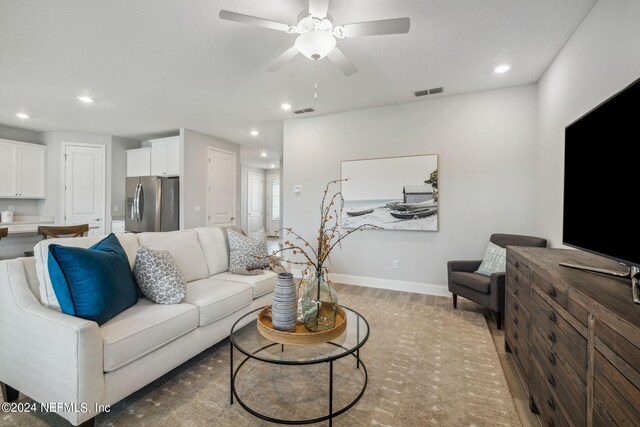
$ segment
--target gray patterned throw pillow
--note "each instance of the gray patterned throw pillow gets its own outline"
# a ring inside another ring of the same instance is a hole
[[[500,272],[505,272],[506,266],[506,249],[499,246],[489,241],[489,244],[484,255],[482,262],[476,273],[489,276],[493,273]]]
[[[262,228],[250,236],[245,236],[233,229],[228,229],[228,234],[230,254],[230,260],[229,271],[232,273],[238,273],[247,270],[259,268],[264,268],[269,266],[269,261],[267,257],[267,253],[266,234]]]
[[[155,303],[160,304],[177,304],[182,302],[186,295],[186,283],[183,274],[176,264],[168,250],[154,250],[142,247],[139,247],[136,256],[134,270],[134,274],[138,285],[143,294],[149,299]]]

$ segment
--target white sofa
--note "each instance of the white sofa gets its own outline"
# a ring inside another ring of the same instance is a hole
[[[96,414],[94,408],[104,405],[112,405],[228,336],[233,323],[249,311],[270,303],[277,275],[269,270],[258,276],[242,276],[228,273],[228,246],[225,230],[213,227],[166,233],[123,234],[118,236],[133,266],[138,246],[169,250],[187,279],[187,295],[183,303],[174,305],[158,305],[144,298],[139,299],[137,304],[100,326],[94,322],[61,313],[50,284],[47,269],[48,246],[53,243],[88,248],[102,237],[45,240],[35,246],[35,258],[22,258],[0,262],[0,381],[40,402],[59,402],[87,406],[89,411],[78,410],[58,413],[74,425],[91,424]]]

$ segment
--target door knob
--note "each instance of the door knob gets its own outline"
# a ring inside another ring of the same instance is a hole
[[[235,217],[230,217],[230,219],[231,221],[235,220]]]
[[[102,219],[98,218],[94,218],[96,219],[93,219],[93,221],[99,221]]]

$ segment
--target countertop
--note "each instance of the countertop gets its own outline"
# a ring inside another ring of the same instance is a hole
[[[9,236],[17,234],[21,234],[36,233],[39,225],[50,225],[54,224],[54,217],[30,216],[14,216],[14,222],[0,222],[0,228],[8,228]]]

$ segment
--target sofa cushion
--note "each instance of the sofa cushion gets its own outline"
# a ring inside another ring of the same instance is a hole
[[[234,274],[227,272],[210,277],[213,279],[250,284],[253,290],[253,298],[255,299],[268,293],[273,291],[277,279],[277,275],[275,272],[268,270],[262,270],[260,274],[250,276]]]
[[[134,305],[138,301],[136,282],[130,268],[126,254],[115,235],[111,234],[89,248],[78,248],[53,244],[49,246],[49,258],[48,262],[50,277],[56,297],[63,312],[70,315],[94,321],[101,325],[121,312]]]
[[[500,272],[505,272],[506,268],[506,249],[491,242],[490,241],[486,250],[481,264],[476,273],[489,276],[493,273]]]
[[[88,248],[102,240],[105,236],[90,236],[92,237],[68,238],[60,238],[41,240],[34,248],[34,255],[36,263],[36,271],[39,282],[39,294],[41,303],[45,306],[56,310],[61,311],[59,303],[55,295],[49,273],[48,263],[49,257],[49,245],[55,244],[72,247]],[[133,269],[138,245],[137,234],[125,233],[123,234],[115,235],[125,251],[131,268]]]
[[[229,262],[228,244],[225,230],[219,227],[204,227],[195,229],[202,250],[208,267],[209,275],[213,275],[224,272],[228,270]]]
[[[121,313],[104,324],[100,328],[104,349],[104,372],[110,372],[147,354],[189,332],[197,328],[199,319],[197,308],[189,304],[159,305],[145,298],[138,300],[137,304]]]
[[[456,271],[451,273],[451,278],[452,282],[456,283],[465,287],[484,294],[490,294],[490,277],[474,273],[464,272],[458,272]]]
[[[251,285],[245,283],[208,279],[202,279],[187,284],[187,295],[184,301],[198,307],[200,315],[199,325],[204,326],[223,318],[251,304],[253,297],[253,293]]]
[[[156,232],[142,233],[138,235],[138,239],[140,246],[156,250],[166,250],[170,252],[173,257],[175,262],[182,272],[186,281],[188,282],[205,278],[209,276],[207,264],[198,239],[197,234],[194,230],[184,230],[186,231],[164,232]]]

